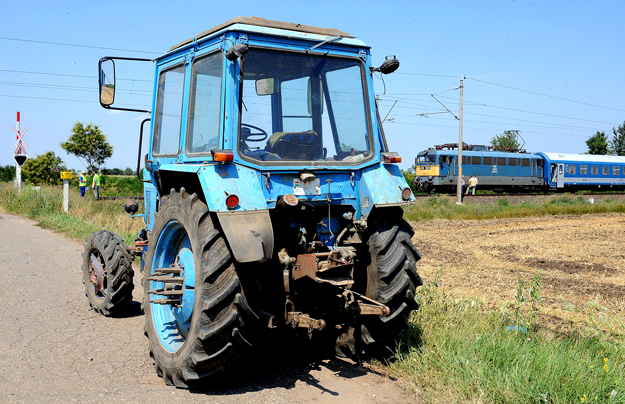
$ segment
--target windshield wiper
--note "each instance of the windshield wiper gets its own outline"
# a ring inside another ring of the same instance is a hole
[[[342,38],[342,36],[336,36],[338,37],[333,37],[326,40],[309,48],[306,50],[304,51],[307,53],[327,43],[329,43]]]

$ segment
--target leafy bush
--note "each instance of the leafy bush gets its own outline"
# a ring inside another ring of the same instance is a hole
[[[4,166],[0,166],[0,182],[6,182],[13,181],[15,177],[15,166],[13,165],[8,165]]]

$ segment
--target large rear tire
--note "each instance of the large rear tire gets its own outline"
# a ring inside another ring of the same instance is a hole
[[[364,290],[367,297],[375,300],[389,307],[390,315],[385,317],[369,316],[360,316],[360,321],[337,339],[337,355],[342,356],[357,356],[364,352],[372,356],[387,356],[395,346],[399,333],[408,327],[408,320],[410,313],[418,308],[415,298],[415,289],[423,283],[417,272],[416,263],[421,256],[411,240],[414,231],[407,222],[394,212],[390,211],[388,215],[380,216],[374,222],[366,240],[368,253],[370,260],[365,260],[366,270],[366,279],[357,279],[356,289]],[[366,280],[366,287],[362,284]]]
[[[127,309],[129,304],[132,300],[133,280],[134,272],[132,268],[132,260],[128,248],[120,236],[109,231],[104,230],[91,234],[87,239],[82,257],[83,281],[85,288],[85,293],[88,298],[91,307],[97,312],[106,316],[118,314]]]
[[[157,372],[167,384],[182,388],[187,388],[230,370],[238,359],[251,345],[250,332],[259,319],[248,305],[232,256],[222,234],[215,226],[206,205],[195,194],[189,195],[183,188],[179,193],[172,189],[169,196],[163,198],[160,212],[156,215],[153,237],[149,244],[144,283],[145,296],[143,306],[146,315],[145,332],[149,340],[149,350],[154,359]],[[180,273],[165,273],[172,269],[181,269]],[[158,282],[155,278],[178,278]],[[162,303],[155,303],[159,298]]]

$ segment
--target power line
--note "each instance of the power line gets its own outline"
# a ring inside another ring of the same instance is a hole
[[[517,88],[499,84],[471,78],[467,79],[471,80],[491,85],[505,88],[528,93],[541,96],[560,100],[579,104],[584,105],[610,110],[621,112],[625,112],[625,110],[614,108],[602,106],[590,103],[583,102],[555,96],[536,92]]]
[[[98,49],[119,51],[139,53],[143,53],[156,54],[160,55],[163,52],[155,52],[125,49],[102,47],[85,45],[64,43],[43,41],[22,39],[16,38],[0,37],[1,40],[15,41],[33,43],[37,43],[51,45],[65,46],[74,47],[87,48]]]
[[[25,87],[40,88],[45,88],[63,90],[80,91],[97,92],[97,88],[78,86],[56,85],[52,84],[28,83],[12,82],[0,82],[0,85],[15,86]],[[135,94],[138,95],[152,95],[152,90],[129,89],[123,88],[117,88],[116,92],[128,94],[137,93],[146,93],[144,94]]]
[[[480,102],[476,102],[465,100],[464,101],[466,105],[466,103],[477,106],[481,106],[512,111],[516,112],[520,112],[538,115],[542,116],[573,120],[595,123],[607,124],[612,125],[618,125],[618,123],[601,121],[590,120],[586,119],[564,116],[530,111],[518,109],[486,104]],[[428,102],[428,100],[417,99],[400,97],[389,97],[392,100],[386,100],[380,99],[380,101],[384,101],[391,102],[396,99],[405,104],[421,106],[425,108],[432,108],[418,104],[410,103],[404,100]],[[449,103],[457,104],[458,103],[455,98],[444,96],[439,97],[444,98],[451,100]],[[405,107],[397,107],[400,108],[407,108]]]
[[[26,96],[22,96],[10,95],[0,94],[0,97],[20,98],[46,100],[59,101],[75,102],[86,103],[99,103],[98,101],[84,100],[68,99],[50,98],[42,97]],[[127,106],[140,107],[145,108],[145,105],[137,104],[121,104],[118,106]]]
[[[63,74],[55,73],[27,71],[13,70],[0,69],[0,72],[18,73],[29,74],[50,75],[54,76],[77,77],[82,78],[97,79],[97,76],[87,76],[81,75]],[[116,80],[123,81],[129,81],[146,82],[153,83],[153,80],[131,79],[116,78]]]
[[[461,77],[459,75],[455,76],[446,75],[428,74],[417,73],[397,72],[394,74],[407,75],[421,76],[434,77],[453,78],[457,78]]]

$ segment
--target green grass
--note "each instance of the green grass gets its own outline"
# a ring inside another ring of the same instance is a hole
[[[78,189],[70,188],[69,212],[65,213],[62,206],[63,202],[61,186],[42,186],[39,191],[34,190],[32,186],[25,185],[21,194],[14,191],[12,183],[0,183],[0,207],[8,212],[19,214],[37,221],[39,226],[61,232],[73,239],[83,241],[93,232],[105,229],[115,232],[122,236],[127,244],[132,244],[138,233],[144,227],[142,219],[132,219],[125,213],[123,206],[125,201],[121,200],[109,201],[96,201],[90,194],[85,198],[80,198]],[[141,203],[139,214],[143,211]]]
[[[569,214],[576,215],[586,214],[609,213],[614,212],[625,213],[625,201],[608,199],[591,204],[582,196],[557,195],[549,196],[546,200],[538,202],[524,201],[519,204],[510,205],[507,197],[498,198],[495,203],[479,204],[455,205],[455,198],[444,195],[433,195],[406,208],[404,217],[409,220],[415,221],[439,219],[454,220],[488,219]]]
[[[438,288],[435,281],[420,290],[417,297],[422,307],[410,318],[411,329],[404,334],[395,361],[388,366],[396,374],[409,380],[419,397],[426,402],[439,403],[477,402],[482,403],[625,403],[625,340],[623,335],[616,338],[599,333],[591,337],[580,332],[569,335],[555,335],[536,322],[519,332],[507,328],[519,323],[513,312],[505,308],[485,312],[479,300],[452,297]],[[531,308],[528,301],[520,304],[528,318]]]

